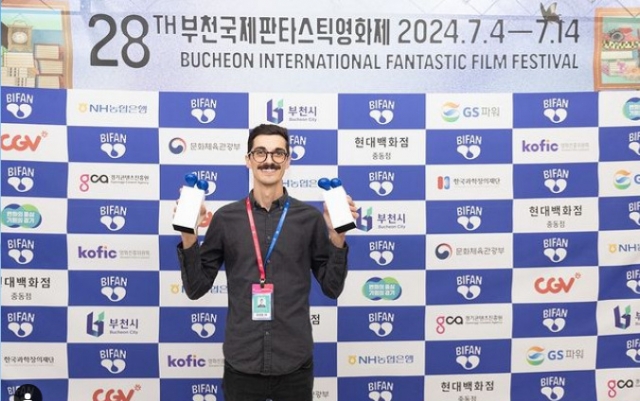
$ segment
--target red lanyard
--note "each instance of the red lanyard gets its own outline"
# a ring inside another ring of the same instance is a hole
[[[258,268],[260,275],[260,283],[264,284],[266,280],[265,270],[260,247],[252,211],[250,199],[248,196],[246,199],[246,208],[249,220],[257,261]],[[289,208],[289,199],[287,199],[285,203],[283,211],[266,255],[266,264],[269,264],[271,255],[281,231],[285,217]]]

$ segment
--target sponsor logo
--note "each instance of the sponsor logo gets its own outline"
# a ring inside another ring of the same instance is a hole
[[[34,184],[35,172],[35,168],[31,167],[21,166],[12,166],[7,169],[7,177],[8,175],[7,183],[12,187],[18,192],[23,193],[27,192],[33,188]]]
[[[564,377],[552,376],[547,377],[540,378],[540,392],[550,401],[560,401],[564,396],[565,392],[564,388],[566,384],[566,380]]]
[[[544,348],[539,347],[537,346],[533,346],[527,350],[526,359],[529,364],[533,366],[538,366],[543,363],[545,359]]]
[[[630,187],[632,182],[631,176],[631,172],[627,170],[619,170],[614,173],[614,186],[620,190],[624,190]]]
[[[266,117],[268,121],[275,124],[279,124],[283,122],[284,118],[283,98],[276,101],[270,99],[267,103]]]
[[[441,116],[444,121],[449,122],[454,122],[458,120],[460,116],[459,104],[452,102],[447,102],[442,105],[441,110]]]
[[[456,136],[456,144],[457,146],[456,151],[463,156],[466,160],[474,160],[480,155],[481,151],[482,140],[482,136],[478,135],[469,135],[462,135]]]
[[[372,313],[369,313],[368,317],[369,323],[369,329],[373,332],[379,337],[385,337],[389,335],[393,330],[393,323],[395,319],[395,314],[387,312],[376,312]]]
[[[567,118],[568,114],[567,110],[569,106],[569,100],[560,98],[551,98],[543,100],[543,105],[544,109],[543,115],[548,118],[551,123],[557,124],[561,123]]]
[[[441,315],[436,318],[436,332],[439,334],[444,334],[446,330],[445,325],[464,325],[464,320],[462,316],[445,316]]]
[[[218,392],[218,386],[213,384],[202,383],[200,384],[195,384],[191,386],[192,390],[192,401],[216,401],[217,399],[216,395]]]
[[[466,370],[472,370],[476,368],[480,363],[480,358],[482,350],[480,346],[463,345],[465,346],[457,346],[455,350],[456,356],[456,362]]]
[[[171,153],[176,154],[181,154],[186,152],[187,150],[187,144],[185,140],[181,138],[173,138],[169,143],[169,149]]]
[[[191,114],[196,120],[202,124],[207,124],[212,122],[216,117],[217,100],[213,99],[205,98],[194,98],[190,100]]]
[[[437,179],[437,188],[440,190],[447,190],[451,188],[450,181],[451,181],[449,176],[438,176]]]
[[[559,169],[551,169],[543,170],[544,186],[548,188],[550,192],[555,194],[562,193],[566,188],[568,184],[569,170],[565,169]]]
[[[39,388],[32,384],[21,384],[16,390],[13,397],[14,401],[42,401],[43,397],[42,393]]]
[[[101,337],[104,333],[104,319],[105,315],[103,311],[98,314],[95,314],[92,312],[87,315],[86,322],[86,333],[90,335],[96,337]]]
[[[541,152],[557,152],[559,149],[559,145],[546,139],[543,139],[539,142],[528,142],[522,139],[521,146],[522,144],[521,150],[525,153],[534,152],[532,153]]]
[[[551,277],[550,278],[540,277],[535,280],[534,285],[535,290],[540,294],[546,294],[548,293],[557,294],[561,292],[567,293],[571,291],[572,286],[574,285],[575,281],[581,277],[580,273],[576,273],[574,277],[571,277],[568,281],[563,278]]]
[[[99,351],[100,363],[102,367],[103,367],[112,374],[118,374],[124,371],[126,368],[127,351],[125,350],[114,348],[107,348]]]
[[[126,149],[127,135],[122,133],[112,132],[106,132],[100,134],[100,142],[101,144],[100,149],[105,153],[112,159],[117,159],[121,157],[126,153]]]
[[[79,189],[83,192],[87,192],[90,188],[90,183],[99,184],[97,183],[104,184],[108,184],[109,180],[108,176],[103,174],[102,175],[98,174],[82,174],[79,178],[80,182]]]
[[[0,146],[3,151],[16,151],[20,152],[29,150],[33,152],[37,150],[43,138],[47,138],[49,132],[43,131],[39,134],[35,138],[29,135],[23,135],[19,134],[13,135],[7,133],[3,133],[0,137]]]
[[[369,115],[377,124],[381,125],[385,125],[389,123],[393,120],[394,116],[393,110],[395,109],[395,101],[392,100],[380,99],[369,101],[369,108],[370,110]]]
[[[113,205],[106,205],[100,207],[100,222],[110,231],[118,231],[123,228],[126,222],[127,207],[123,206]]]
[[[630,379],[613,379],[608,381],[607,382],[607,387],[608,389],[607,394],[610,398],[614,398],[618,395],[618,390],[630,389],[635,387],[634,380]]]
[[[376,277],[372,277],[362,286],[362,292],[365,297],[373,301],[384,300],[391,300],[389,301],[397,300],[402,295],[402,289],[399,283],[395,278],[389,277],[382,278]]]
[[[626,118],[631,120],[636,121],[640,120],[640,98],[634,97],[626,101],[623,107],[623,113]]]
[[[358,215],[359,215],[356,221],[357,228],[363,231],[368,232],[373,229],[373,216],[372,218],[373,208],[369,207],[363,214],[362,207],[357,210]]]
[[[635,338],[637,339],[628,340],[626,344],[627,346],[627,350],[625,354],[634,362],[640,364],[640,338]]]
[[[8,204],[2,211],[2,224],[10,228],[26,228],[30,229],[37,228],[42,222],[42,216],[35,206],[28,204],[21,205],[15,204]]]
[[[134,388],[126,390],[118,389],[105,389],[101,388],[97,389],[93,392],[92,399],[91,401],[133,401],[134,394],[142,389],[140,385],[135,385]]]
[[[181,368],[188,367],[186,368],[195,367],[206,367],[207,365],[205,358],[199,358],[194,354],[190,354],[185,357],[176,357],[169,355],[167,357],[167,366],[170,367]]]
[[[34,240],[30,240],[23,238],[17,238],[13,239],[8,239],[6,245],[8,250],[7,254],[17,263],[21,265],[25,265],[31,262],[34,258],[35,242]]]
[[[12,332],[19,338],[25,338],[29,336],[33,331],[36,317],[35,313],[16,311],[18,312],[11,312],[6,314],[6,322],[8,322],[7,328]]]
[[[112,302],[118,302],[125,298],[127,292],[126,289],[128,281],[127,277],[113,276],[100,277],[101,292],[104,296]]]
[[[624,309],[624,312],[618,305],[614,309],[614,323],[615,327],[625,330],[630,326],[631,322],[631,308],[628,304]]]
[[[640,269],[636,269],[634,270],[630,270],[626,272],[627,287],[636,294],[640,294]]]
[[[559,332],[563,330],[566,324],[566,320],[569,312],[568,309],[562,308],[549,308],[543,310],[542,315],[543,319],[542,324],[551,332],[555,333]]]
[[[440,260],[445,260],[449,258],[453,255],[453,250],[451,246],[449,244],[445,243],[440,243],[435,249],[435,253],[436,257]]]
[[[481,292],[481,288],[483,277],[479,275],[461,275],[456,277],[457,291],[460,294],[467,300],[472,300],[478,297]]]
[[[392,193],[394,187],[393,183],[395,179],[395,173],[387,171],[373,171],[369,173],[369,188],[375,192],[378,196],[384,197]]]
[[[556,263],[562,262],[566,258],[567,254],[567,250],[569,246],[569,240],[565,238],[551,237],[553,238],[547,238],[543,240],[543,245],[544,249],[543,253],[551,262]]]
[[[109,250],[107,246],[100,245],[95,249],[86,249],[81,246],[78,246],[78,259],[114,259],[118,257],[118,252],[115,250]]]
[[[369,393],[368,392],[369,399],[377,401],[391,401],[393,398],[393,393],[394,383],[386,381],[376,381],[372,382],[369,382],[367,386]]]
[[[468,205],[466,206],[461,206],[456,208],[457,219],[457,223],[461,225],[466,231],[474,231],[481,226],[482,220],[483,207]]]
[[[7,100],[6,110],[13,115],[16,119],[25,119],[29,117],[33,111],[32,106],[34,99],[33,95],[32,95],[19,92],[15,93],[10,93],[6,94],[6,102]]]
[[[381,266],[385,266],[389,264],[393,261],[394,257],[395,246],[395,242],[391,241],[373,241],[369,243],[369,254],[370,258],[374,260],[377,264]]]
[[[216,330],[217,315],[212,313],[192,313],[191,316],[191,329],[201,338],[208,338],[212,337]]]

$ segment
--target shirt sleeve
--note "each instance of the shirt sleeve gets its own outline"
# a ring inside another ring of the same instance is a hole
[[[329,238],[326,224],[321,214],[315,219],[314,236],[314,244],[317,244],[313,249],[312,271],[323,292],[328,297],[336,300],[343,291],[348,271],[347,257],[349,248],[346,242],[341,249],[333,245]]]
[[[185,292],[189,299],[195,300],[200,298],[204,295],[211,289],[219,271],[224,259],[223,248],[223,240],[224,236],[222,220],[222,216],[214,216],[205,235],[202,245],[198,242],[189,248],[184,250],[182,243],[178,244],[177,249],[178,257],[180,264],[182,282]]]

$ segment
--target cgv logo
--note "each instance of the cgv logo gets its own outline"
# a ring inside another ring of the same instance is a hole
[[[4,151],[16,150],[17,151],[23,151],[28,150],[32,151],[36,151],[42,139],[47,136],[47,132],[43,131],[43,132],[34,139],[33,139],[28,135],[21,135],[19,134],[12,137],[10,134],[1,134],[0,139],[1,149]]]
[[[540,277],[534,281],[534,287],[536,291],[541,294],[546,294],[548,293],[557,294],[561,292],[568,293],[572,288],[575,282],[575,280],[580,278],[580,274],[576,273],[575,277],[571,277],[567,282],[564,278],[549,277],[549,278]]]

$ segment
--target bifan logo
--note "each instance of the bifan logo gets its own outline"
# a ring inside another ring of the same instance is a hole
[[[621,309],[618,305],[614,309],[614,323],[615,327],[621,329],[625,330],[630,326],[631,322],[631,308],[628,304],[624,309],[624,314],[622,314]]]
[[[361,207],[356,211],[359,215],[356,222],[357,228],[363,231],[368,232],[373,229],[373,218],[372,216],[373,208],[369,207],[363,215]]]
[[[141,387],[140,385],[135,385],[133,389],[128,390],[114,389],[104,390],[106,389],[99,389],[95,390],[92,397],[92,401],[132,401],[133,397],[136,392],[140,391]]]
[[[191,115],[202,124],[207,124],[212,122],[216,118],[216,114],[217,100],[213,99],[203,98],[194,98],[190,100],[191,111]]]
[[[105,276],[100,279],[101,290],[101,294],[108,298],[111,302],[118,302],[125,298],[127,292],[126,288],[128,281],[127,277],[111,276]]]
[[[472,370],[476,368],[480,363],[481,350],[481,346],[463,345],[465,346],[457,346],[455,350],[456,354],[456,362],[466,370]]]
[[[6,320],[8,323],[7,328],[12,332],[19,338],[25,338],[29,336],[33,331],[36,317],[35,313],[23,312],[11,312],[6,314]]]
[[[393,192],[394,187],[393,182],[395,179],[395,173],[386,171],[373,171],[369,173],[369,188],[375,192],[379,196],[383,197],[387,196]]]
[[[391,122],[394,117],[395,101],[392,100],[380,99],[369,101],[369,108],[370,110],[369,115],[377,124],[381,125],[385,125]]]
[[[568,182],[570,172],[566,169],[547,169],[542,172],[544,180],[544,186],[548,188],[551,193],[556,194],[562,193],[566,189]]]
[[[112,374],[118,374],[124,371],[126,367],[127,350],[108,348],[110,349],[104,349],[99,351],[100,358],[101,360],[100,364]]]
[[[637,202],[632,202],[628,203],[629,217],[636,225],[640,226],[640,201],[635,201]]]
[[[191,316],[191,329],[201,338],[210,338],[216,332],[216,328],[215,324],[217,321],[217,315],[210,313],[192,313]]]
[[[271,98],[267,103],[266,117],[268,121],[275,124],[279,124],[283,122],[284,118],[283,100],[281,99],[276,102]],[[274,106],[275,103],[275,108]]]
[[[306,152],[307,137],[300,135],[291,135],[290,133],[289,142],[291,155],[290,156],[291,160],[295,161],[299,160],[303,158]]]
[[[471,300],[475,299],[479,296],[481,292],[481,288],[483,277],[479,275],[462,275],[456,277],[457,291],[460,294],[467,300]]]
[[[465,206],[461,206],[456,208],[457,222],[459,224],[467,231],[474,231],[479,228],[482,222],[483,207],[467,205]]]
[[[373,241],[369,243],[369,257],[375,261],[379,266],[385,266],[391,263],[394,258],[395,242],[391,241]]]
[[[481,151],[482,140],[482,136],[478,135],[472,135],[460,135],[456,137],[456,144],[457,146],[456,151],[463,156],[466,160],[474,160],[480,155]]]
[[[377,401],[391,401],[393,398],[392,390],[393,392],[394,382],[378,381],[373,382],[368,382],[368,395],[370,400]]]
[[[100,140],[101,144],[100,149],[105,153],[112,159],[117,159],[123,156],[126,152],[126,146],[127,138],[126,134],[113,132],[100,133]]]
[[[31,262],[34,257],[35,241],[22,238],[17,238],[15,239],[9,239],[7,242],[7,247],[9,250],[7,253],[15,262],[21,265],[25,265]]]
[[[104,320],[105,314],[106,313],[102,312],[98,314],[96,320],[94,320],[94,313],[92,312],[87,315],[86,322],[86,333],[95,337],[99,337],[104,334]]]
[[[549,293],[556,294],[561,293],[559,292],[569,293],[576,279],[580,279],[581,276],[580,273],[576,273],[574,277],[572,277],[566,282],[564,278],[560,278],[552,277],[548,278],[540,277],[535,280],[534,285],[535,290],[540,294],[545,294]]]
[[[32,112],[32,105],[34,101],[33,95],[30,95],[22,93],[10,93],[6,95],[7,103],[6,110],[10,113],[16,118],[21,120],[29,117]]]
[[[625,354],[634,362],[638,364],[640,364],[640,338],[636,338],[627,341],[627,350]]]
[[[127,207],[123,206],[113,205],[106,205],[100,207],[100,221],[108,230],[113,232],[118,231],[123,228],[126,222]]]
[[[565,392],[564,387],[566,383],[566,379],[563,377],[551,376],[547,377],[541,378],[540,383],[541,388],[540,391],[549,401],[560,401],[564,396]]]
[[[566,324],[566,320],[568,316],[569,310],[564,308],[547,308],[549,309],[544,309],[542,314],[543,319],[542,323],[547,329],[553,333],[557,333],[563,330]]]
[[[13,135],[5,133],[0,136],[0,146],[3,151],[10,151],[14,150],[20,152],[28,150],[32,151],[32,152],[37,150],[40,144],[42,139],[47,137],[48,135],[47,131],[42,131],[40,135],[39,135],[34,139],[28,135]]]
[[[566,257],[568,253],[567,250],[569,246],[569,240],[565,238],[558,238],[555,237],[551,238],[547,238],[543,240],[543,245],[544,249],[543,253],[551,262],[556,263],[562,262]]]
[[[627,271],[626,276],[626,281],[627,279],[626,286],[632,291],[636,294],[640,294],[640,269],[634,269],[636,270],[631,270]]]
[[[373,312],[368,315],[369,324],[368,328],[373,332],[379,337],[385,337],[389,335],[393,330],[393,323],[395,319],[395,314],[387,312]]]

